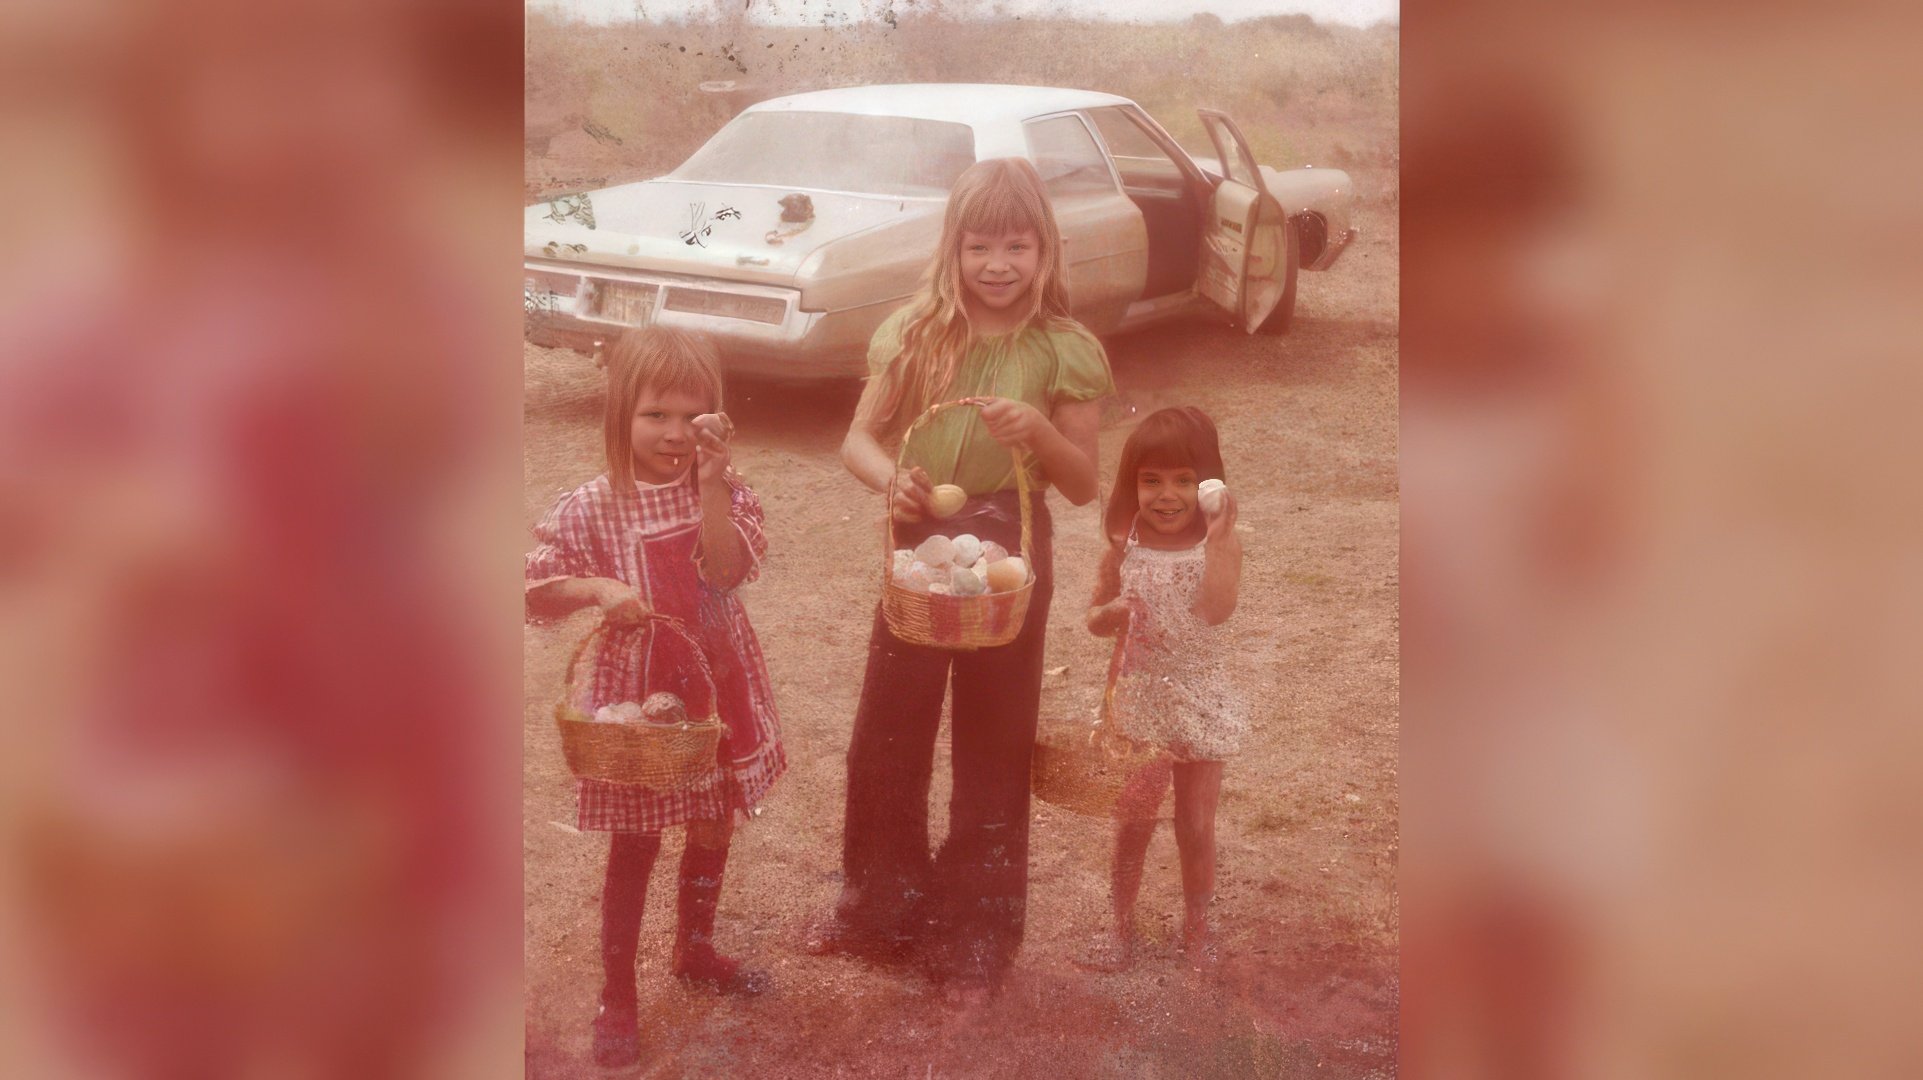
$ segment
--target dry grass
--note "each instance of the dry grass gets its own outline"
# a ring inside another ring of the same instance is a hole
[[[1349,169],[1366,199],[1393,203],[1396,191],[1399,38],[1395,27],[1350,28],[1279,16],[1224,25],[1198,20],[1168,27],[1054,20],[962,21],[927,15],[902,16],[895,21],[803,28],[757,26],[743,20],[597,27],[566,23],[532,12],[527,22],[526,83],[530,134],[527,163],[530,196],[657,175],[677,165],[749,100],[856,83],[920,82],[1020,83],[1104,91],[1134,98],[1192,151],[1209,146],[1194,109],[1215,107],[1235,116],[1262,162],[1284,168],[1313,164]],[[743,89],[736,95],[701,93],[699,83],[734,79]]]

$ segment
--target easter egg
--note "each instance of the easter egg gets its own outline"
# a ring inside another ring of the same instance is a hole
[[[1202,481],[1197,489],[1198,501],[1204,512],[1212,516],[1220,512],[1223,505],[1223,497],[1227,487],[1222,480],[1213,478]]]
[[[929,592],[931,585],[946,580],[945,570],[939,570],[924,563],[918,561],[913,563],[899,581],[904,587],[917,592]]]
[[[983,540],[982,545],[981,562],[986,565],[1003,560],[1009,556],[1009,552],[1000,544],[992,540]]]
[[[914,562],[914,552],[910,549],[899,549],[894,552],[891,568],[891,574],[897,581],[904,577]]]
[[[643,718],[643,708],[639,703],[627,701],[602,706],[595,712],[594,721],[602,723],[622,724],[640,722]]]
[[[945,566],[954,563],[955,546],[952,540],[945,536],[936,535],[926,539],[915,549],[914,556],[916,560],[929,566]]]
[[[929,497],[930,506],[935,517],[944,519],[950,517],[959,511],[967,500],[967,493],[963,488],[952,484],[942,484],[934,487]]]
[[[1028,574],[1024,561],[1020,557],[1005,558],[988,564],[985,575],[987,587],[994,592],[1009,592],[1020,588],[1026,583]]]
[[[679,697],[672,693],[663,691],[650,695],[639,707],[640,716],[646,723],[670,726],[677,726],[688,721],[685,705]]]
[[[959,567],[971,567],[982,557],[984,545],[978,538],[971,534],[962,534],[953,539],[955,549],[954,564]]]
[[[987,591],[987,587],[982,577],[971,569],[956,567],[952,571],[949,583],[949,591],[952,595],[961,596],[979,595]]]

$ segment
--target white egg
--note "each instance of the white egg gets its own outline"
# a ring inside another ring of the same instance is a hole
[[[981,563],[985,565],[1000,561],[1008,557],[1009,553],[1003,546],[992,540],[983,540],[982,544]]]
[[[946,567],[940,570],[918,561],[911,565],[902,578],[901,584],[915,592],[929,592],[931,585],[946,579]]]
[[[602,706],[597,710],[594,718],[596,722],[620,724],[640,722],[643,718],[642,706],[638,703],[630,701],[625,701]]]
[[[952,571],[949,583],[949,590],[952,595],[967,596],[979,595],[986,591],[986,585],[982,577],[971,569],[957,567]]]
[[[984,545],[978,538],[971,534],[962,534],[953,539],[955,551],[954,564],[959,567],[971,567],[980,559],[983,553]]]
[[[909,549],[899,549],[894,552],[891,570],[892,576],[899,581],[904,577],[914,562],[914,552]]]
[[[949,537],[937,535],[928,537],[914,551],[916,561],[932,566],[942,566],[952,564],[956,550],[954,543]]]
[[[1198,502],[1206,514],[1213,515],[1219,513],[1223,505],[1223,495],[1227,488],[1223,481],[1212,478],[1203,481],[1197,488]]]

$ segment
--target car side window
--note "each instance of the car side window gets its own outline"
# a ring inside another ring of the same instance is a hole
[[[1174,159],[1118,106],[1090,110],[1088,114],[1105,142],[1125,186],[1161,187],[1178,186],[1184,182],[1184,174]]]
[[[1080,195],[1116,193],[1115,183],[1106,158],[1081,119],[1072,115],[1027,122],[1025,132],[1031,159],[1036,166],[1051,198]]]

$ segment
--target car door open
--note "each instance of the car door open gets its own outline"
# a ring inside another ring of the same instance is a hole
[[[1288,270],[1287,220],[1281,207],[1267,192],[1263,178],[1245,139],[1229,117],[1219,111],[1203,109],[1197,111],[1216,149],[1223,177],[1212,195],[1204,232],[1204,253],[1198,273],[1197,291],[1226,311],[1251,334],[1261,327],[1285,296]]]

